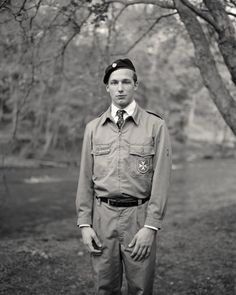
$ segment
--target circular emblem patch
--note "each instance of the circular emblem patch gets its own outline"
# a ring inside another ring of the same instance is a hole
[[[112,66],[114,68],[118,65],[115,63],[113,63]]]
[[[137,169],[139,173],[146,174],[144,173],[148,172],[150,165],[149,159],[143,158],[142,158],[138,160],[137,165]]]

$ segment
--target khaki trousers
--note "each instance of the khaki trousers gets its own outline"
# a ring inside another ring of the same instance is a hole
[[[155,269],[156,249],[156,240],[154,241],[150,255],[147,259],[140,261],[134,261],[130,255],[133,248],[129,248],[128,246],[134,236],[144,224],[146,215],[147,202],[142,205],[133,207],[113,207],[96,199],[94,203],[93,227],[98,236],[103,246],[102,255],[98,256],[92,256],[92,263],[95,275],[96,294],[101,295],[121,295],[121,290],[123,274],[123,268],[124,270],[128,288],[128,295],[151,295],[152,293]]]

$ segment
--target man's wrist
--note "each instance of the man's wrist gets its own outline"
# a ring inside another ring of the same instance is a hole
[[[87,227],[91,227],[91,225],[87,224],[82,224],[78,225],[79,227],[80,228]]]
[[[157,231],[160,229],[153,226],[150,226],[145,224],[144,227],[147,228],[151,229],[152,230]]]

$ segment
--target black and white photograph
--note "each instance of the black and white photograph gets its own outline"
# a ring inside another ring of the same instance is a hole
[[[0,295],[236,295],[236,0],[0,0]]]

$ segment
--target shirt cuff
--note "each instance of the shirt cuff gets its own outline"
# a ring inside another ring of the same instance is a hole
[[[88,224],[82,224],[78,225],[80,227],[78,228],[86,227],[90,227],[90,225]]]
[[[144,226],[144,227],[152,229],[156,231],[158,231],[160,229],[153,226],[145,225]]]

